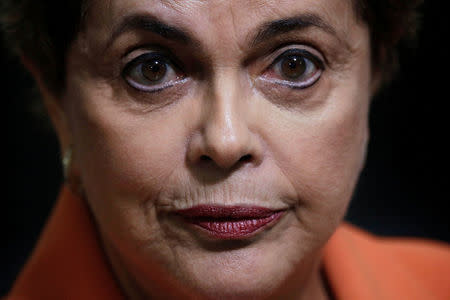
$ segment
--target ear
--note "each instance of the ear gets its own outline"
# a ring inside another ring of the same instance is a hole
[[[35,80],[37,84],[45,106],[50,119],[58,137],[60,145],[61,153],[65,153],[71,146],[72,140],[67,120],[67,116],[63,108],[62,102],[60,98],[53,92],[48,88],[43,79],[42,75],[40,71],[33,62],[32,62],[26,57],[22,55],[20,58],[22,63],[31,74]]]

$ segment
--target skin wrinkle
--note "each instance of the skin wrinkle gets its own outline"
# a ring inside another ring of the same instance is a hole
[[[245,48],[249,48],[247,46]],[[242,48],[244,48],[244,47],[243,45]],[[344,44],[345,44],[345,43],[344,42]],[[346,46],[346,48],[347,48],[347,47]]]
[[[312,5],[309,5],[308,8],[302,11],[302,15],[309,15],[314,16],[316,11],[321,11],[325,17],[322,18],[325,20],[335,19],[329,12],[334,12],[337,10],[329,7],[334,4],[330,3],[322,4],[316,2]],[[351,54],[354,48],[347,42],[342,38],[348,36],[347,32],[346,30],[342,30],[341,26],[333,26],[331,30],[336,32],[334,34],[328,30],[328,34],[331,35],[339,41],[343,46],[347,53],[347,56]],[[290,10],[283,10],[284,6],[281,4],[272,6],[273,12],[273,19],[281,18],[284,16],[292,14]],[[304,30],[309,31],[309,27]],[[316,6],[320,6],[317,10]],[[339,31],[335,30],[339,27]],[[287,0],[282,2],[288,2]],[[344,64],[345,62],[340,63]]]
[[[240,31],[238,30],[239,26],[236,21],[236,17],[234,13],[233,7],[230,2],[229,5],[229,9],[233,26],[232,25],[235,40],[239,41],[240,40],[238,34],[236,34]],[[245,53],[246,46],[238,42],[237,44],[240,54]]]
[[[320,250],[343,217],[363,162],[367,140],[367,116],[371,84],[369,37],[366,26],[356,22],[349,5],[338,0],[264,1],[154,1],[92,0],[84,29],[69,51],[67,58],[67,89],[62,100],[62,112],[67,118],[69,131],[57,130],[68,135],[73,143],[88,203],[98,224],[107,254],[124,292],[132,299],[157,297],[158,287],[173,282],[170,292],[183,294],[184,288],[191,288],[200,296],[228,299],[260,298],[264,296],[297,296],[301,299],[325,299],[319,275]],[[190,207],[202,203],[255,205],[273,208],[292,207],[276,225],[245,241],[227,242],[210,240],[173,215],[175,209]],[[135,90],[126,83],[121,72],[128,59],[148,50],[148,44],[159,44],[180,60],[187,81],[155,93],[146,93]],[[260,76],[279,76],[265,71],[271,67],[271,53],[287,42],[289,47],[312,48],[330,61],[317,83],[303,90],[294,90],[270,81],[261,82]],[[259,25],[305,13],[316,14],[331,24],[353,49],[349,52],[333,37],[319,30],[307,29],[272,38],[257,46],[250,45]],[[121,35],[103,52],[104,46],[120,19],[131,14],[152,15],[170,25],[188,32],[197,43],[193,48],[139,29]],[[247,153],[251,160],[239,161]],[[200,160],[201,156],[209,156],[209,161]],[[285,295],[287,290],[297,295]]]

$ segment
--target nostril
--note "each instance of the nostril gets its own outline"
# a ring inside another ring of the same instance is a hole
[[[243,156],[238,160],[241,162],[247,162],[251,160],[252,158],[253,157],[249,154]]]
[[[202,161],[206,161],[204,162],[208,161],[211,161],[212,160],[209,156],[205,155],[201,155],[200,160]]]
[[[252,160],[252,155],[248,154],[241,157],[238,161],[239,162],[248,162]],[[210,157],[211,156],[206,155],[201,155],[200,157],[200,161],[205,162],[210,162],[214,160]]]

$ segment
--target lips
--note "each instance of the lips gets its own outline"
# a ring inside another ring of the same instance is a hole
[[[175,212],[184,219],[184,221],[195,226],[206,233],[211,237],[221,239],[240,239],[252,236],[263,229],[275,224],[280,218],[284,211],[280,210],[272,210],[264,207],[224,206],[201,205]]]

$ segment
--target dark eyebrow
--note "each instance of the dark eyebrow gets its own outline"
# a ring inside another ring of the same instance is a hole
[[[107,43],[107,47],[121,34],[127,31],[136,30],[140,30],[149,31],[162,37],[166,39],[173,40],[184,44],[188,44],[192,43],[192,39],[190,38],[188,33],[181,29],[167,24],[155,17],[150,15],[141,15],[131,15],[126,17],[114,28],[110,37]]]
[[[325,31],[333,35],[336,35],[336,32],[334,28],[317,15],[313,14],[303,14],[284,19],[277,20],[266,23],[261,28],[256,34],[252,41],[252,45],[254,46],[266,40],[282,34],[297,30],[305,29],[311,27],[316,27]]]

